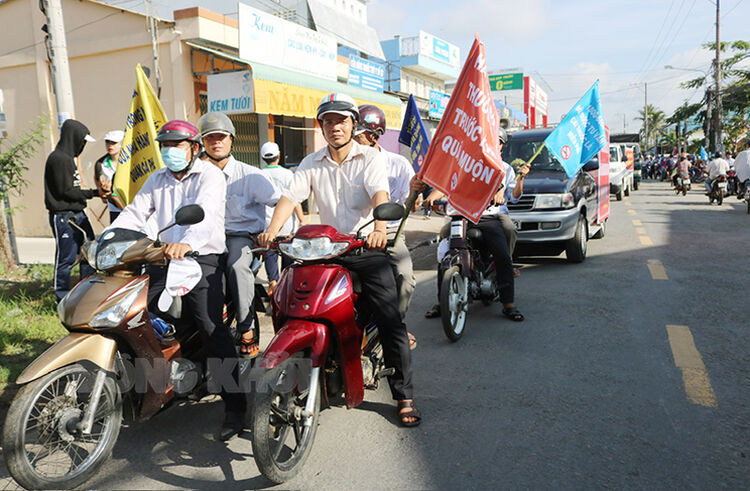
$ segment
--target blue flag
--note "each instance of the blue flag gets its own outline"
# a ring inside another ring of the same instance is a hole
[[[599,81],[597,80],[546,139],[545,143],[549,151],[556,157],[569,177],[573,178],[580,168],[597,154],[607,144],[603,119],[600,108]]]
[[[410,95],[398,140],[401,143],[411,148],[410,157],[415,172],[418,173],[424,161],[430,143],[413,95]]]
[[[700,147],[699,155],[700,159],[704,160],[702,161],[707,161],[709,157],[708,153],[707,152],[703,146]]]

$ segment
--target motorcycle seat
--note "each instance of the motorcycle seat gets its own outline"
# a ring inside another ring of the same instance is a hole
[[[483,241],[483,234],[481,230],[476,228],[470,228],[467,232],[467,238],[474,242],[479,242]]]

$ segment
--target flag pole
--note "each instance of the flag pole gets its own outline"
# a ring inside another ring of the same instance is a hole
[[[533,156],[525,163],[531,167],[532,163],[545,147],[546,145],[546,141],[544,141],[533,155]]]
[[[397,230],[396,235],[394,239],[394,246],[400,237],[404,228],[406,221],[409,216],[412,209],[420,193],[416,191],[412,191],[405,205],[404,215],[401,221]]]

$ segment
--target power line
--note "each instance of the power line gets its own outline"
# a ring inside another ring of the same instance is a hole
[[[644,61],[639,71],[639,76],[641,72],[642,72],[651,56],[665,26],[671,12],[672,8],[674,4],[674,0],[672,0],[669,7],[667,12],[652,45],[647,55],[644,59]],[[639,78],[636,75],[635,79]]]

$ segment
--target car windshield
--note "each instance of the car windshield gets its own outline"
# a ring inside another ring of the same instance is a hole
[[[528,161],[537,151],[543,143],[542,141],[516,140],[515,142],[512,138],[503,146],[502,159],[516,169]],[[541,170],[552,170],[563,171],[562,167],[555,157],[545,147],[532,162],[532,169]]]

